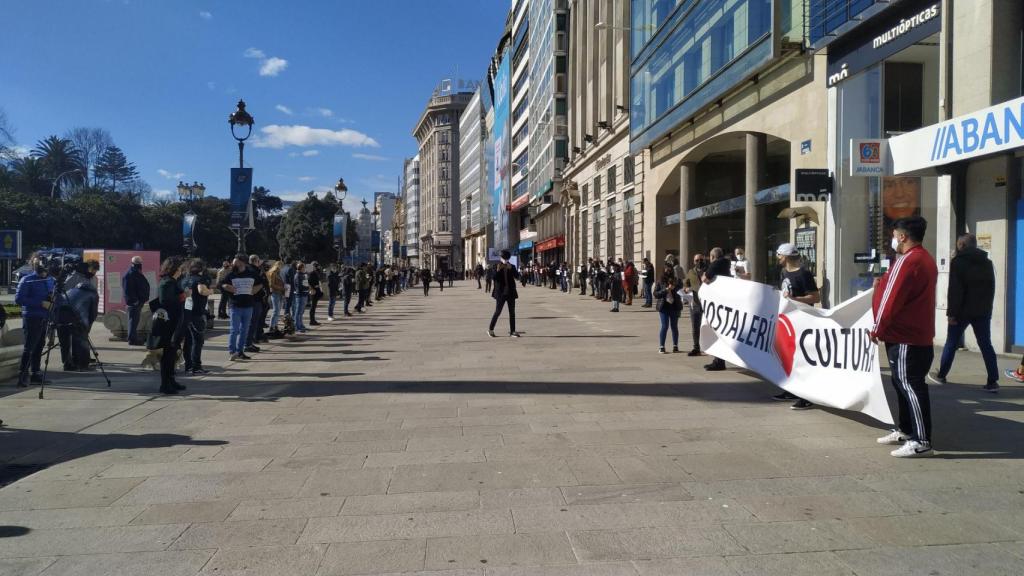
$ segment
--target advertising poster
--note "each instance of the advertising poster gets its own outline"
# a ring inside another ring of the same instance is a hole
[[[230,226],[234,229],[247,229],[252,227],[250,207],[250,202],[252,190],[252,168],[231,168],[230,204]]]
[[[340,246],[343,248],[347,248],[347,229],[348,219],[347,214],[340,212],[335,214],[333,222],[333,240],[335,244]]]
[[[898,219],[921,215],[921,181],[920,177],[896,176],[884,176],[882,180],[882,250],[891,252],[890,242],[894,224]]]
[[[198,247],[195,236],[195,231],[197,220],[197,215],[191,212],[185,214],[183,218],[183,226],[182,230],[183,234],[183,246],[195,248]]]
[[[496,72],[494,83],[494,119],[493,138],[494,160],[492,164],[494,170],[492,200],[492,219],[494,223],[494,246],[499,249],[509,248],[509,220],[508,207],[511,201],[510,196],[511,145],[509,131],[510,79],[510,59],[507,52]]]

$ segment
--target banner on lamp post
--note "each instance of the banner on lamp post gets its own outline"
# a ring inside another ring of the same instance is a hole
[[[708,354],[753,371],[785,391],[819,405],[860,412],[887,424],[894,423],[881,379],[877,345],[870,341],[872,323],[871,290],[828,310],[811,307],[785,298],[780,291],[769,286],[735,278],[719,277],[714,282],[701,287],[699,295],[704,310],[700,335],[702,346]]]
[[[335,214],[333,222],[333,238],[335,245],[339,246],[343,248],[347,248],[347,213],[339,212]]]
[[[230,204],[230,227],[234,229],[252,229],[253,223],[251,202],[252,186],[252,168],[231,168]]]
[[[183,238],[183,244],[187,247],[194,249],[198,247],[196,242],[195,231],[197,220],[197,214],[190,212],[183,215],[183,224],[182,228]]]

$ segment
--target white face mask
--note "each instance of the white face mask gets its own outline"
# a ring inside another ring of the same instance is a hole
[[[891,241],[891,246],[892,248],[895,252],[899,253],[899,247],[900,243],[897,239],[896,237],[893,237]]]

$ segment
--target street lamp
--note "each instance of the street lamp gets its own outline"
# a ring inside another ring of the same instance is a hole
[[[179,199],[187,204],[189,212],[192,212],[194,200],[204,198],[206,186],[201,183],[195,182],[190,185],[179,181],[177,188]]]
[[[75,173],[84,174],[82,170],[78,168],[73,169],[69,170],[62,173],[55,178],[51,186],[51,199],[53,199],[57,185],[61,179],[68,175]]]
[[[177,188],[179,199],[187,205],[186,213],[183,216],[183,243],[188,257],[191,257],[195,246],[194,236],[196,223],[196,215],[193,210],[194,200],[204,198],[206,186],[194,181],[192,185],[179,181]]]
[[[343,202],[347,195],[348,188],[343,179],[339,177],[338,181],[334,188],[339,204],[339,211],[345,220],[345,229],[341,232],[347,237],[348,215],[344,208]],[[346,242],[348,238],[343,237],[336,239],[335,246],[338,253],[339,266],[343,261],[343,250],[347,251]]]
[[[244,169],[243,158],[244,141],[248,139],[251,135],[254,119],[246,110],[246,105],[244,100],[239,99],[236,110],[229,115],[229,122],[233,137],[237,140],[239,149],[239,167]],[[243,127],[247,128],[244,136],[238,136]],[[236,127],[238,131],[236,134]]]
[[[376,265],[380,268],[381,248],[381,240],[382,235],[379,229],[379,220],[380,212],[375,202],[375,207],[371,214],[373,217],[373,230],[378,233],[377,241],[373,249],[377,252],[377,256],[374,259]]]

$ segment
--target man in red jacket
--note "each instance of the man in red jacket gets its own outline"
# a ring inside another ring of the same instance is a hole
[[[884,342],[891,369],[891,378],[898,400],[898,429],[877,440],[881,444],[903,445],[890,453],[895,457],[917,457],[930,455],[932,451],[930,440],[931,424],[929,393],[925,379],[933,361],[933,345],[935,317],[937,269],[934,259],[921,244],[927,228],[927,222],[919,216],[899,219],[894,225],[892,247],[899,256],[895,262],[876,284],[873,300],[875,325],[872,334],[873,340]]]

